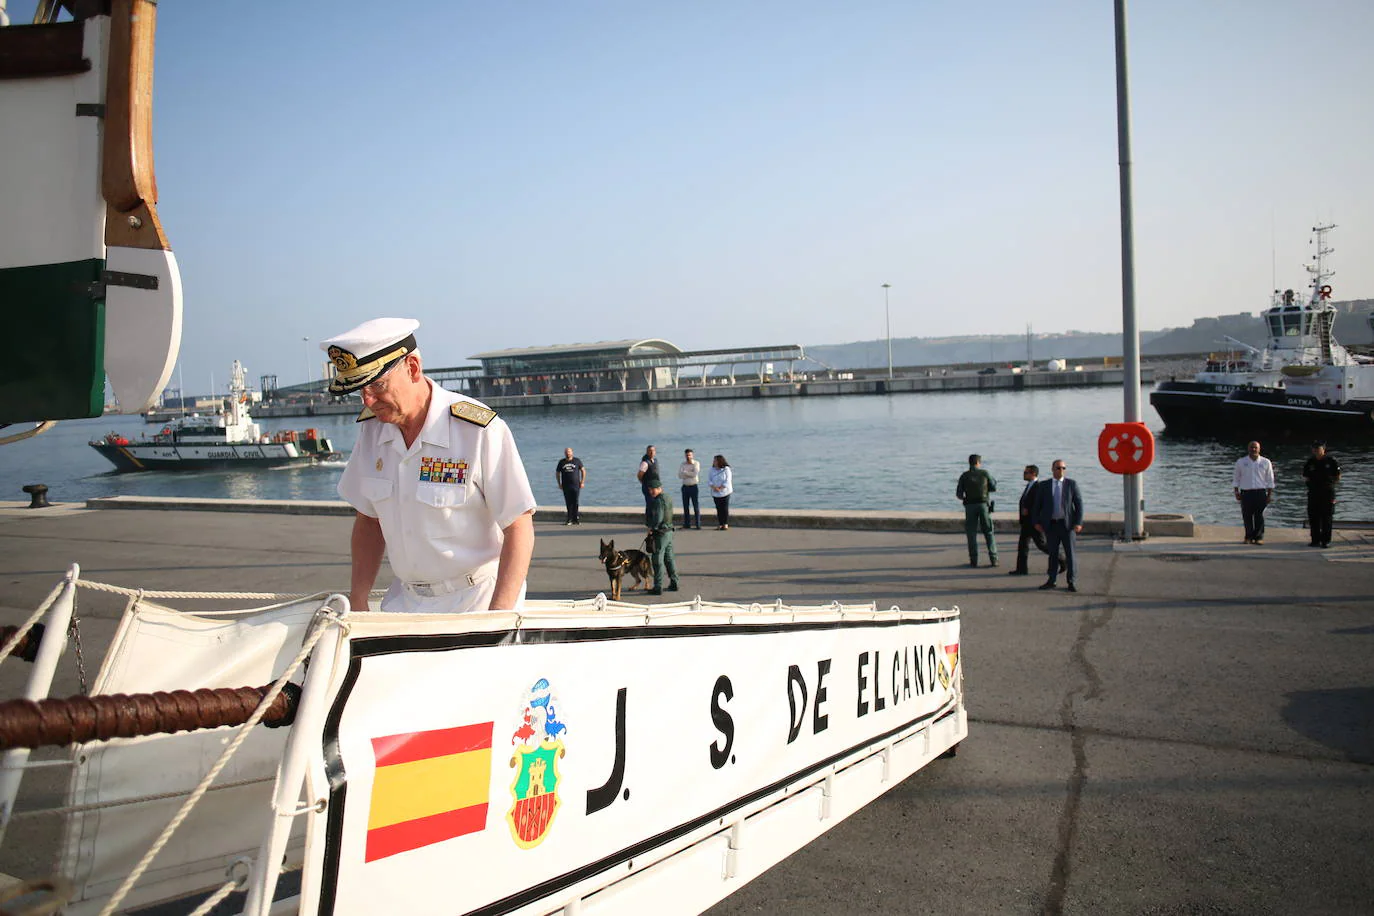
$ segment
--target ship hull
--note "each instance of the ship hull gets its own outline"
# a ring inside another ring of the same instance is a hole
[[[1249,436],[1283,439],[1308,437],[1325,438],[1374,438],[1374,400],[1352,400],[1341,404],[1323,403],[1312,397],[1291,394],[1280,389],[1256,389],[1240,389],[1227,396],[1221,405],[1222,421],[1228,428],[1246,431]]]
[[[1239,386],[1187,381],[1171,381],[1160,383],[1150,394],[1150,403],[1165,425],[1169,434],[1210,436],[1230,432],[1229,422],[1232,418],[1223,410],[1223,404],[1230,393],[1237,390]]]
[[[134,443],[123,445],[107,443],[91,443],[92,447],[114,465],[117,471],[122,473],[143,471],[252,470],[307,464],[318,460],[315,454],[297,452],[280,444],[260,444],[185,446]]]

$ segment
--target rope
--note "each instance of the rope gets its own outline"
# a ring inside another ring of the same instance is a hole
[[[158,590],[137,589],[86,580],[77,580],[79,586],[105,592],[133,597],[162,598],[278,600],[307,598],[332,594],[332,592],[290,593],[258,592],[221,592]],[[232,611],[195,611],[197,615],[246,613],[242,609]],[[368,594],[372,597],[385,595],[385,589],[374,589]]]
[[[239,880],[235,878],[227,881],[198,907],[189,916],[205,916],[239,886]]]
[[[13,650],[29,631],[48,610],[67,585],[65,581],[56,585],[38,608],[14,633],[8,641],[0,649],[0,661],[8,658]]]
[[[329,625],[340,625],[340,618],[326,604],[317,615],[316,624],[296,656],[284,672],[274,683],[254,712],[200,783],[187,799],[153,844],[100,911],[99,916],[112,916],[134,885],[209,788],[212,783],[263,717],[289,680],[304,662]]]
[[[28,810],[13,813],[10,821],[47,816],[59,816],[175,798],[183,798],[190,795],[191,791],[177,791],[164,793],[139,796],[103,802]],[[217,791],[274,781],[275,777],[260,777],[227,783],[210,787],[207,791]]]
[[[56,421],[40,421],[33,429],[3,437],[0,437],[0,445],[5,445],[24,440],[37,435],[51,428],[56,425]],[[3,17],[3,5],[0,5],[0,17]],[[4,424],[1,428],[9,424]]]

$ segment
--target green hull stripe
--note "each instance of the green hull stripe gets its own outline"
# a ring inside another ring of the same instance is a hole
[[[105,313],[105,298],[93,298],[89,288],[99,280],[106,264],[102,258],[56,264],[0,269],[0,322],[8,330],[10,355],[0,366],[0,424],[99,416],[103,412]]]

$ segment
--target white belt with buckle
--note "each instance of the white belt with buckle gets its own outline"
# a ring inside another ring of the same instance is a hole
[[[432,582],[402,582],[403,588],[416,597],[431,598],[446,596],[476,585],[481,581],[495,574],[497,567],[496,561],[476,569],[473,573],[451,580]]]

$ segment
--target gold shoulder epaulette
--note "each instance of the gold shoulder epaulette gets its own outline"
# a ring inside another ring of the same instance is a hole
[[[489,408],[468,402],[460,402],[452,404],[450,410],[452,416],[484,428],[496,417],[496,411]]]
[[[375,418],[375,415],[370,407],[365,406],[354,422],[358,423]]]

